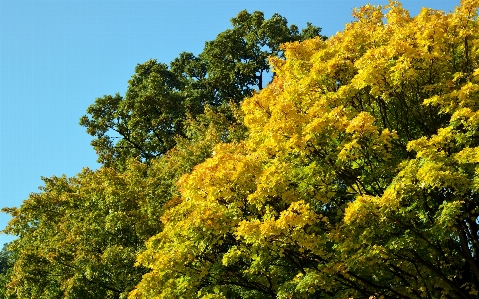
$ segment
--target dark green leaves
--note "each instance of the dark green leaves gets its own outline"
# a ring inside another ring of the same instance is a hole
[[[136,67],[124,97],[119,95],[97,98],[94,104],[87,109],[87,114],[81,118],[80,124],[87,128],[87,132],[96,138],[91,142],[98,154],[98,161],[108,166],[122,167],[127,158],[133,157],[148,163],[155,157],[163,155],[175,146],[177,137],[185,137],[185,120],[189,117],[193,119],[202,114],[207,106],[213,109],[227,105],[231,102],[237,103],[252,95],[255,90],[260,90],[268,83],[269,77],[265,75],[270,70],[268,56],[281,56],[280,44],[287,42],[302,40],[320,35],[320,28],[309,24],[300,35],[296,25],[287,26],[287,19],[275,13],[270,19],[265,19],[263,13],[256,11],[251,14],[242,10],[236,17],[231,19],[233,27],[219,34],[216,39],[205,43],[204,51],[196,57],[191,53],[183,52],[167,66],[154,60],[150,60]]]

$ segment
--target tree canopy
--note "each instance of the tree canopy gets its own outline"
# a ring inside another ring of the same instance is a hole
[[[45,186],[17,208],[4,209],[14,217],[5,231],[20,237],[9,246],[15,260],[13,271],[8,273],[10,295],[19,298],[325,298],[445,298],[475,299],[479,294],[479,163],[479,0],[464,0],[450,13],[425,8],[414,18],[395,0],[384,6],[367,5],[353,11],[356,20],[328,40],[319,35],[319,28],[309,24],[301,32],[277,14],[267,21],[260,12],[241,12],[232,21],[233,28],[222,33],[197,56],[184,52],[168,66],[154,60],[138,65],[125,94],[98,98],[80,122],[96,138],[93,142],[103,166],[95,171],[86,169],[75,177],[44,178]],[[272,81],[266,86],[263,75],[272,66]]]
[[[477,298],[479,288],[478,191],[477,179],[479,72],[478,0],[463,0],[453,13],[424,9],[414,18],[397,1],[383,7],[367,5],[354,11],[356,21],[346,26],[345,30],[325,41],[319,38],[283,44],[284,58],[271,58],[275,77],[272,83],[241,104],[248,135],[243,141],[216,144],[213,156],[180,178],[178,183],[181,194],[177,204],[166,211],[162,217],[165,229],[148,241],[146,251],[140,254],[137,264],[151,268],[128,298],[466,298]]]

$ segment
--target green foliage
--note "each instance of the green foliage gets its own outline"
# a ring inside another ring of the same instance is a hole
[[[17,256],[10,286],[11,291],[19,298],[122,298],[133,288],[146,271],[143,267],[133,268],[138,251],[143,247],[144,241],[156,232],[159,225],[155,216],[140,208],[155,189],[147,186],[145,165],[131,160],[122,174],[110,168],[102,168],[94,172],[87,169],[73,178],[60,177],[44,178],[45,185],[39,193],[32,193],[19,209],[15,208],[6,210],[14,217],[5,231],[20,237],[11,243],[11,249]]]
[[[7,293],[8,282],[10,282],[11,276],[13,272],[13,268],[15,260],[12,253],[8,248],[9,244],[4,244],[2,249],[0,252],[0,298],[2,299],[15,298]]]
[[[87,110],[87,114],[81,118],[80,124],[87,128],[87,132],[96,138],[91,142],[98,154],[98,161],[107,166],[121,167],[128,158],[138,158],[148,163],[155,157],[163,155],[175,146],[177,136],[186,137],[185,119],[195,118],[204,112],[205,106],[213,109],[233,103],[237,104],[252,94],[255,89],[261,89],[266,82],[264,75],[270,68],[266,58],[280,54],[280,44],[319,35],[321,29],[308,23],[301,35],[295,25],[288,27],[286,19],[277,14],[273,15],[271,19],[265,20],[263,13],[242,11],[231,21],[233,28],[220,33],[215,40],[206,43],[204,51],[196,57],[191,53],[182,53],[169,66],[151,60],[136,67],[134,75],[130,81],[125,97],[107,95],[97,99]]]
[[[111,165],[112,161],[117,161],[121,165],[130,157],[139,157],[143,160],[150,161],[153,157],[163,154],[174,146],[175,142],[174,138],[183,131],[183,120],[187,112],[194,112],[185,110],[184,99],[179,92],[183,84],[172,71],[164,64],[158,63],[153,59],[143,64],[138,65],[135,69],[135,74],[129,82],[128,89],[124,98],[117,94],[113,96],[105,96],[96,100],[95,104],[90,106],[86,112],[92,117],[82,116],[80,125],[87,127],[88,134],[98,137],[91,142],[98,154],[99,161],[107,165]]]
[[[12,263],[12,258],[11,253],[8,249],[8,244],[4,244],[1,251],[0,252],[0,274],[6,274],[11,267],[13,266]]]
[[[237,103],[245,97],[250,96],[255,88],[261,90],[265,82],[265,73],[269,72],[270,68],[267,57],[280,55],[280,45],[286,42],[300,40],[303,36],[299,35],[297,27],[293,25],[288,28],[286,19],[278,14],[274,14],[271,19],[265,20],[263,13],[257,11],[250,15],[245,9],[231,20],[233,28],[220,33],[215,40],[206,43],[204,51],[199,56],[208,63],[208,79],[216,89],[219,98],[233,100]],[[310,37],[319,35],[320,29],[308,23],[307,31]]]

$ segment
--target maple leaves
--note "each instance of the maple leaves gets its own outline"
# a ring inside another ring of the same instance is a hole
[[[215,147],[215,155],[178,180],[182,201],[164,215],[165,231],[151,240],[139,261],[146,266],[146,256],[153,259],[147,281],[156,281],[159,286],[186,279],[189,283],[181,286],[183,294],[211,294],[244,297],[244,292],[254,290],[256,296],[287,298],[366,296],[411,298],[448,296],[470,298],[476,295],[479,282],[476,278],[477,201],[476,188],[476,110],[477,94],[475,77],[477,66],[474,29],[478,3],[465,2],[451,14],[425,9],[414,19],[395,1],[384,7],[366,6],[355,11],[358,20],[327,41],[317,39],[283,45],[285,59],[271,58],[276,76],[271,84],[242,104],[248,135],[244,141]],[[153,296],[168,297],[166,293],[153,293],[141,282],[130,298]],[[172,254],[180,248],[183,254]],[[172,264],[180,270],[171,271]]]

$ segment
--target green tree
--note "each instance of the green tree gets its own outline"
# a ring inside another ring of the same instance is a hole
[[[4,232],[18,236],[9,246],[16,256],[15,267],[8,290],[18,298],[124,298],[147,270],[142,267],[133,267],[138,252],[144,245],[145,240],[158,231],[158,215],[152,215],[143,202],[151,200],[151,196],[155,196],[155,187],[149,188],[148,184],[155,182],[145,180],[146,172],[145,164],[130,160],[122,173],[110,168],[102,168],[96,171],[86,170],[72,178],[62,177],[43,178],[45,184],[38,193],[32,193],[19,208],[4,209],[13,217]]]
[[[213,108],[238,103],[265,85],[264,73],[269,71],[268,56],[280,54],[280,43],[309,38],[320,34],[320,28],[309,23],[300,35],[295,25],[288,27],[286,19],[276,14],[266,21],[262,12],[250,13],[243,11],[231,20],[233,27],[219,34],[215,40],[206,43],[204,51],[197,56],[190,53],[182,53],[168,66],[152,60],[137,66],[124,97],[118,94],[114,96],[108,95],[97,99],[87,110],[87,114],[81,118],[80,124],[87,128],[87,132],[96,138],[91,142],[98,154],[98,161],[107,166],[121,167],[128,157],[139,158],[147,163],[153,158],[164,154],[176,145],[175,136],[186,137],[186,130],[184,122],[188,117],[194,118],[204,112],[205,107]]]
[[[145,63],[138,65],[135,69],[135,73],[129,83],[125,97],[118,95],[112,96],[108,95],[97,99],[86,111],[91,117],[83,116],[79,123],[86,127],[89,134],[96,137],[91,143],[98,153],[98,161],[110,167],[113,160],[118,162],[120,166],[130,157],[138,157],[147,162],[154,157],[164,154],[175,145],[174,136],[183,134],[183,121],[186,115],[184,99],[179,92],[183,85],[176,75],[168,69],[167,65],[159,63],[155,60],[150,60]]]
[[[10,269],[12,265],[11,262],[12,258],[11,257],[11,253],[8,249],[8,244],[4,244],[1,251],[0,252],[0,274],[5,274]]]
[[[2,249],[0,252],[0,299],[14,298],[7,293],[7,288],[13,269],[14,262],[15,260],[12,253],[8,248],[9,244],[4,244]]]
[[[300,35],[297,26],[293,25],[288,27],[286,19],[278,14],[274,14],[271,18],[266,20],[262,12],[256,11],[251,14],[244,10],[231,20],[233,27],[219,34],[215,40],[206,43],[204,51],[199,56],[207,62],[208,72],[208,80],[214,88],[218,98],[232,100],[237,102],[252,95],[253,90],[261,90],[266,83],[265,73],[270,72],[270,66],[268,62],[268,56],[279,56],[281,52],[280,45],[286,42],[296,41],[320,36],[320,28],[313,26],[310,22]]]

